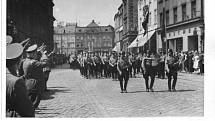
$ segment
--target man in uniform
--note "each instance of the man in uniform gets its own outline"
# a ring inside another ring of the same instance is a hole
[[[96,78],[101,78],[102,74],[101,73],[101,64],[102,62],[100,57],[98,53],[95,53],[94,57],[95,67],[95,72]]]
[[[48,81],[51,70],[50,58],[49,60],[50,56],[55,52],[53,50],[52,52],[48,54],[47,51],[44,51],[44,55],[43,53],[40,59],[40,61],[45,62],[48,64],[43,68],[43,72],[45,81],[45,90],[43,91],[48,91],[47,86],[47,81]]]
[[[109,62],[111,74],[113,81],[116,81],[117,75],[117,58],[114,52],[113,52],[110,58]]]
[[[129,62],[128,57],[125,56],[125,52],[121,52],[120,55],[120,57],[118,61],[117,62],[117,69],[119,73],[118,78],[118,79],[120,83],[121,93],[125,92],[126,94],[127,92],[127,85],[129,78],[129,70],[128,70],[130,65]],[[124,83],[123,85],[123,81],[124,79]]]
[[[38,58],[37,46],[36,44],[27,48],[26,52],[27,56],[23,63],[23,67],[24,75],[26,79],[26,83],[28,91],[28,94],[30,98],[33,103],[34,107],[37,108],[39,104],[41,99],[41,95],[45,88],[45,79],[43,75],[43,68],[47,66],[48,63],[47,62],[43,60],[39,61],[37,60]],[[44,53],[44,52],[41,51],[42,56],[47,56]]]
[[[158,67],[159,65],[158,72],[158,77],[162,79],[166,78],[165,77],[165,56],[163,51],[160,52],[160,58],[159,63]]]
[[[129,76],[132,77],[132,71],[134,58],[133,54],[129,53],[128,54],[129,64],[132,66],[129,66]]]
[[[92,77],[93,75],[93,66],[92,53],[88,52],[87,55],[87,60],[86,58],[87,66],[87,79]]]
[[[150,89],[153,92],[154,91],[153,88],[155,77],[157,73],[157,69],[158,61],[155,55],[148,50],[147,53],[146,57],[144,57],[142,62],[143,76],[145,80],[146,90],[148,93]],[[149,84],[149,76],[151,78],[150,87]]]
[[[103,58],[102,58],[104,63],[103,67],[104,71],[104,75],[107,79],[108,77],[108,68],[109,62],[108,64],[109,60],[108,57],[106,53],[105,52]]]
[[[142,54],[140,52],[137,56],[136,61],[136,69],[138,74],[139,74],[141,70],[141,66],[140,66],[142,62]]]
[[[165,66],[166,74],[168,78],[168,90],[171,91],[176,91],[175,86],[176,86],[177,78],[177,73],[179,65],[179,62],[177,58],[173,56],[173,52],[172,49],[169,49],[168,52],[168,56],[166,58],[165,62]],[[173,76],[173,83],[171,83],[172,78]]]
[[[28,97],[27,94],[27,90],[25,85],[25,81],[24,77],[17,77],[18,63],[19,65],[20,59],[20,58],[23,52],[23,48],[21,44],[15,43],[13,44],[11,44],[7,45],[6,50],[6,68],[7,66],[6,75],[6,117],[35,117],[35,111],[33,105],[31,101]]]
[[[79,65],[80,75],[83,76],[84,76],[83,70],[84,66],[83,61],[83,53],[82,51],[79,55],[78,53],[78,59],[77,60]]]

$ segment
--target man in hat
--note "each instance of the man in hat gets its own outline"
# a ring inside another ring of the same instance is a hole
[[[47,66],[48,63],[45,61],[43,61],[43,59],[39,61],[38,58],[37,46],[36,44],[27,48],[26,52],[27,56],[28,57],[24,60],[23,65],[24,77],[25,75],[26,81],[27,89],[29,89],[29,96],[31,100],[32,101],[35,108],[37,108],[39,104],[41,99],[41,95],[42,93],[45,89],[45,79],[43,73],[43,68]],[[44,52],[43,53],[41,49],[41,56],[46,56]]]
[[[111,74],[113,81],[116,81],[117,79],[117,57],[115,52],[113,52],[109,60],[109,66],[110,64],[109,68],[110,67]]]
[[[28,98],[25,83],[24,77],[17,77],[18,64],[19,64],[21,56],[23,52],[23,48],[21,44],[15,43],[13,44],[11,44],[7,45],[6,50],[6,68],[7,66],[6,75],[6,117],[35,117],[35,113],[33,105],[30,99]]]
[[[176,86],[177,78],[177,73],[179,65],[179,62],[177,58],[173,56],[173,52],[172,49],[169,49],[168,52],[168,56],[166,58],[165,62],[165,66],[166,74],[168,78],[168,90],[171,91],[176,91],[175,86]],[[171,83],[172,78],[173,76],[173,83]]]
[[[165,57],[166,57],[163,51],[160,51],[160,56],[159,54],[160,58],[159,56],[160,60],[159,58],[158,71],[158,78],[164,79],[165,77]]]
[[[44,51],[44,55],[43,53],[40,59],[42,61],[47,63],[45,67],[43,69],[43,74],[45,81],[45,90],[43,91],[48,91],[47,86],[47,81],[48,81],[51,70],[50,60],[49,57],[55,52],[52,52],[48,54],[47,51]]]
[[[128,57],[125,56],[125,52],[121,52],[120,55],[119,60],[117,62],[117,69],[119,73],[118,78],[118,79],[120,83],[121,93],[125,93],[123,92],[127,93],[127,85],[129,78],[129,66],[130,66],[129,62]],[[123,82],[124,79],[124,84]]]
[[[143,76],[145,80],[146,90],[148,93],[150,89],[151,93],[152,92],[154,91],[153,87],[156,74],[157,74],[158,59],[153,52],[152,54],[148,49],[146,56],[147,57],[144,57],[142,62]],[[149,84],[149,76],[151,79],[150,86]]]

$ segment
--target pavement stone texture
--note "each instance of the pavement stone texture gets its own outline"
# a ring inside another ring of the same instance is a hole
[[[167,79],[160,79],[156,78],[154,85],[154,92],[146,92],[144,80],[140,74],[137,78],[130,78],[129,80],[127,89],[128,93],[120,93],[119,81],[112,81],[112,79],[86,79],[80,76],[79,70],[75,70],[69,69],[69,65],[62,65],[52,70],[48,82],[48,86],[49,92],[44,93],[38,109],[36,111],[36,117],[43,118],[50,117],[61,118],[59,117],[68,118],[93,118],[91,117],[100,118],[123,117],[161,117],[172,116],[176,117],[181,116],[200,117],[204,116],[204,76],[193,74],[179,73],[176,88],[178,92],[167,92]]]

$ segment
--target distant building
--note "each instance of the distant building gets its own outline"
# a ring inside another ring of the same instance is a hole
[[[77,25],[76,23],[66,23],[66,25],[64,26],[60,24],[57,25],[54,29],[54,41],[57,52],[57,53],[62,54],[71,55],[69,54],[75,53],[75,29]]]
[[[198,50],[199,52],[203,52],[204,50],[204,0],[158,0],[158,24],[159,36],[157,41],[158,45],[157,44],[158,48],[162,48],[162,42],[160,36],[161,31],[162,19],[164,14],[163,12],[163,8],[165,8],[165,12],[166,32],[166,38],[167,40],[164,45],[167,45],[163,47],[165,48],[170,48],[174,50],[175,51],[192,51]]]
[[[90,51],[111,51],[113,47],[114,43],[114,29],[111,25],[105,26],[99,26],[93,19],[92,22],[88,25],[85,27],[81,27],[77,26],[75,32],[75,47],[77,52]]]
[[[117,51],[121,51],[122,47],[122,42],[123,38],[122,40],[123,32],[123,4],[121,4],[118,9],[118,12],[115,14],[114,19],[115,27],[114,25],[115,31],[115,36],[114,43],[115,45],[113,50]]]
[[[137,29],[138,25],[138,13],[137,6],[138,0],[123,0],[123,33],[122,50],[125,51],[129,51],[128,48],[128,47],[131,43],[136,37],[138,33]]]
[[[47,50],[51,52],[54,47],[53,36],[53,22],[55,19],[53,16],[53,8],[54,4],[52,0],[7,0],[7,28],[7,35],[9,35],[13,37],[13,42],[20,42],[24,40],[24,39],[31,38],[32,43],[35,43],[39,45],[39,47],[43,43],[47,46]]]

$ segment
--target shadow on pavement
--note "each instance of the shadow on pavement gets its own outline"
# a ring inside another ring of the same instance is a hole
[[[195,91],[197,90],[176,90],[176,92],[184,92]],[[129,93],[137,93],[148,92],[146,91],[135,91],[131,92],[126,92]],[[170,92],[167,90],[162,90],[158,91],[154,90],[154,92]]]
[[[59,113],[36,113],[39,114],[61,114]]]
[[[52,88],[54,87],[50,88],[49,87],[48,91],[44,92],[42,95],[41,100],[47,100],[55,98],[52,96],[55,95],[57,93],[70,93],[70,90],[66,89],[61,89],[65,87],[58,87]]]
[[[52,88],[65,88],[67,87],[63,87],[57,86],[59,87],[48,87],[49,89]]]

